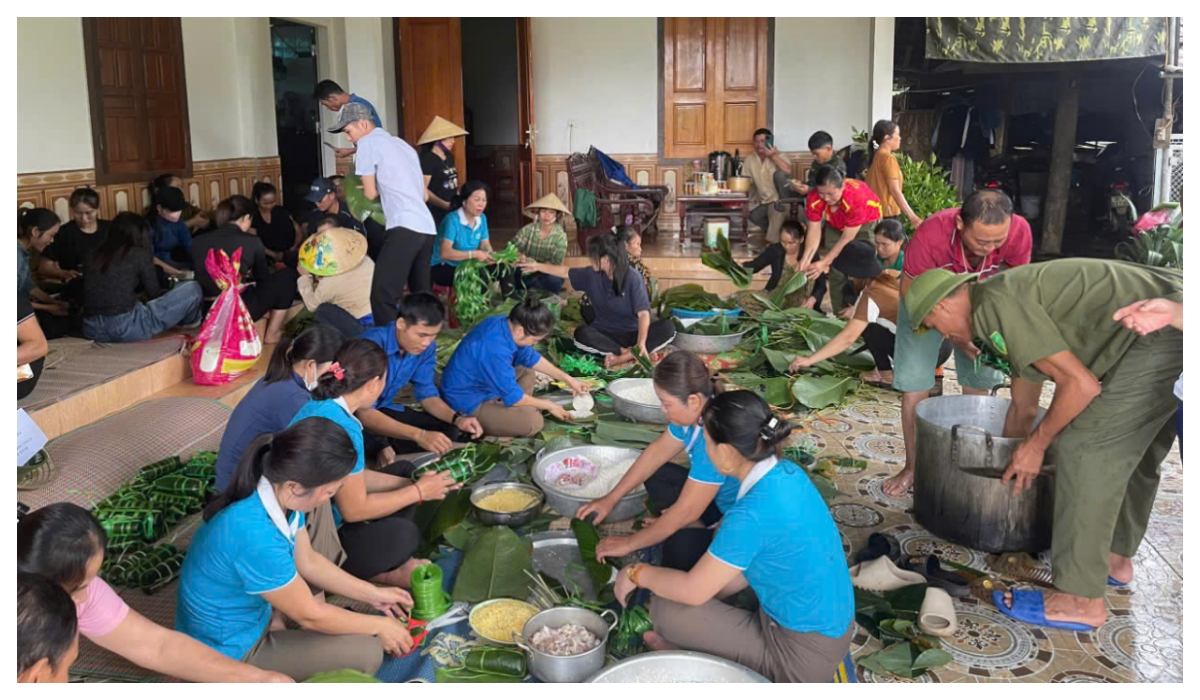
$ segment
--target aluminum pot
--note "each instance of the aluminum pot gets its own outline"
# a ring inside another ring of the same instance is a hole
[[[708,354],[728,352],[736,348],[747,331],[743,332],[716,336],[708,335],[691,334],[678,331],[672,344],[678,349],[695,353]]]
[[[529,523],[538,515],[544,502],[544,495],[539,488],[518,482],[496,482],[472,487],[470,499],[475,516],[481,523],[491,526],[506,526],[512,528],[520,527]],[[481,508],[477,505],[479,501],[496,492],[505,489],[511,489],[523,492],[535,496],[537,500],[530,506],[520,511],[508,512],[500,512],[492,511]]]
[[[653,380],[648,378],[630,378],[617,380],[610,383],[606,390],[611,398],[614,411],[619,415],[639,423],[664,424],[669,422],[659,403],[654,405],[638,403],[622,397],[621,393],[640,383],[652,384]]]
[[[735,662],[708,654],[690,651],[658,651],[638,655],[608,666],[588,679],[587,683],[669,683],[673,682],[706,683],[770,683],[765,677],[749,668]]]
[[[608,636],[618,625],[618,615],[614,612],[606,609],[602,615],[582,608],[568,607],[557,607],[538,613],[526,622],[520,635],[514,635],[516,645],[527,653],[529,671],[535,678],[548,683],[576,683],[584,681],[602,668],[606,660]],[[556,628],[569,623],[578,625],[585,628],[599,639],[599,644],[591,650],[571,656],[555,656],[538,651],[528,644],[534,633],[544,627]],[[612,615],[612,621],[608,624],[606,615]]]
[[[581,445],[549,452],[544,451],[537,455],[530,473],[534,482],[545,494],[546,501],[554,511],[565,517],[573,517],[580,507],[594,499],[577,496],[558,489],[547,480],[546,473],[548,467],[571,456],[581,457],[594,461],[636,458],[640,453],[637,449],[607,446],[589,445]],[[620,499],[606,520],[612,523],[633,518],[643,511],[646,492],[643,486],[639,486]]]
[[[1049,547],[1052,531],[1053,507],[1053,451],[1048,452],[1041,474],[1030,488],[1015,496],[1011,494],[1012,484],[1003,484],[1000,479],[1021,439],[1003,437],[1004,421],[1011,401],[996,397],[963,395],[931,398],[917,405],[917,450],[913,492],[914,514],[917,522],[939,537],[976,549],[993,553],[1013,551],[1040,552]],[[1045,414],[1045,409],[1039,409],[1038,422]]]
[[[744,176],[735,176],[727,179],[727,186],[730,191],[747,194],[749,193],[751,186],[751,178]]]

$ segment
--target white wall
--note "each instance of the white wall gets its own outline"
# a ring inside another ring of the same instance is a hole
[[[17,17],[17,80],[17,173],[93,168],[94,163],[81,22],[79,18]]]
[[[394,135],[397,121],[394,70],[394,44],[391,39],[393,26],[391,18],[356,18],[346,17],[345,21],[346,51],[348,84],[342,84],[343,89],[367,99],[374,105],[385,128]],[[385,68],[389,63],[392,67],[392,79],[389,85]]]
[[[869,109],[871,90],[871,18],[792,18],[778,17],[775,24],[774,129],[777,147],[786,151],[806,151],[809,135],[818,130],[828,131],[834,138],[836,149],[851,143],[851,126],[869,130],[872,125]],[[886,60],[891,65],[890,50]]]
[[[475,145],[514,145],[518,143],[519,118],[516,37],[516,23],[513,17],[493,18],[463,18],[461,24],[463,55],[464,106],[472,111],[473,118],[471,140]]]
[[[535,124],[538,130],[537,153],[542,154],[567,154],[594,146],[608,153],[658,153],[658,93],[657,22],[655,18],[536,18],[532,18],[532,39]],[[568,141],[568,124],[573,121],[577,127]]]

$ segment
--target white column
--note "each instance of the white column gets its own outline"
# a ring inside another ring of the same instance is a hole
[[[892,119],[893,64],[895,36],[895,17],[873,17],[871,21],[869,101],[869,121],[864,127],[868,132],[879,119]]]
[[[368,100],[374,105],[385,128],[395,135],[398,120],[395,113],[396,97],[393,44],[391,40],[392,18],[345,17],[345,46],[349,84],[342,87]],[[391,71],[386,67],[391,63]]]

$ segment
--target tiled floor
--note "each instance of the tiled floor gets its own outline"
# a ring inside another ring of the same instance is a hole
[[[991,602],[967,597],[955,600],[959,622],[958,633],[944,645],[955,661],[928,674],[917,682],[978,682],[995,681],[1072,682],[1178,682],[1183,680],[1183,611],[1182,588],[1183,484],[1181,458],[1176,448],[1162,466],[1162,482],[1147,536],[1135,560],[1135,581],[1127,587],[1108,589],[1109,622],[1091,633],[1034,628],[1001,615]],[[895,535],[907,555],[922,556],[930,554],[986,570],[985,554],[937,539],[918,525],[911,514],[911,495],[893,499],[882,492],[882,481],[902,467],[904,459],[899,394],[876,390],[868,396],[852,398],[848,406],[822,420],[805,422],[807,433],[823,448],[836,449],[839,444],[856,458],[868,460],[867,470],[838,474],[837,485],[845,495],[830,508],[840,528],[847,553],[859,550],[870,533],[881,531]],[[857,629],[851,650],[855,656],[880,650],[880,643]],[[865,682],[897,682],[894,678],[879,678],[859,667],[859,679]],[[946,394],[960,393],[950,370],[945,382]],[[1053,389],[1047,388],[1042,405],[1048,405]]]

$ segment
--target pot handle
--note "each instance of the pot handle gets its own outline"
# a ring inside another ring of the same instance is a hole
[[[513,644],[527,653],[531,654],[534,652],[525,644],[525,640],[521,632],[513,632],[512,635]]]
[[[990,432],[982,428],[967,424],[957,424],[951,427],[951,461],[955,468],[961,468],[958,457],[959,430],[982,435],[985,439],[986,445],[986,450],[984,468],[989,471],[994,470],[993,456],[994,450],[994,438]]]
[[[1010,384],[1002,382],[1002,383],[995,385],[990,391],[990,396],[995,398],[1000,390],[1007,388],[1011,388]]]
[[[605,616],[606,613],[612,615],[612,621],[607,630],[611,633],[617,626],[619,622],[619,618],[616,612],[610,609],[606,609],[599,614],[602,619],[607,619]]]

